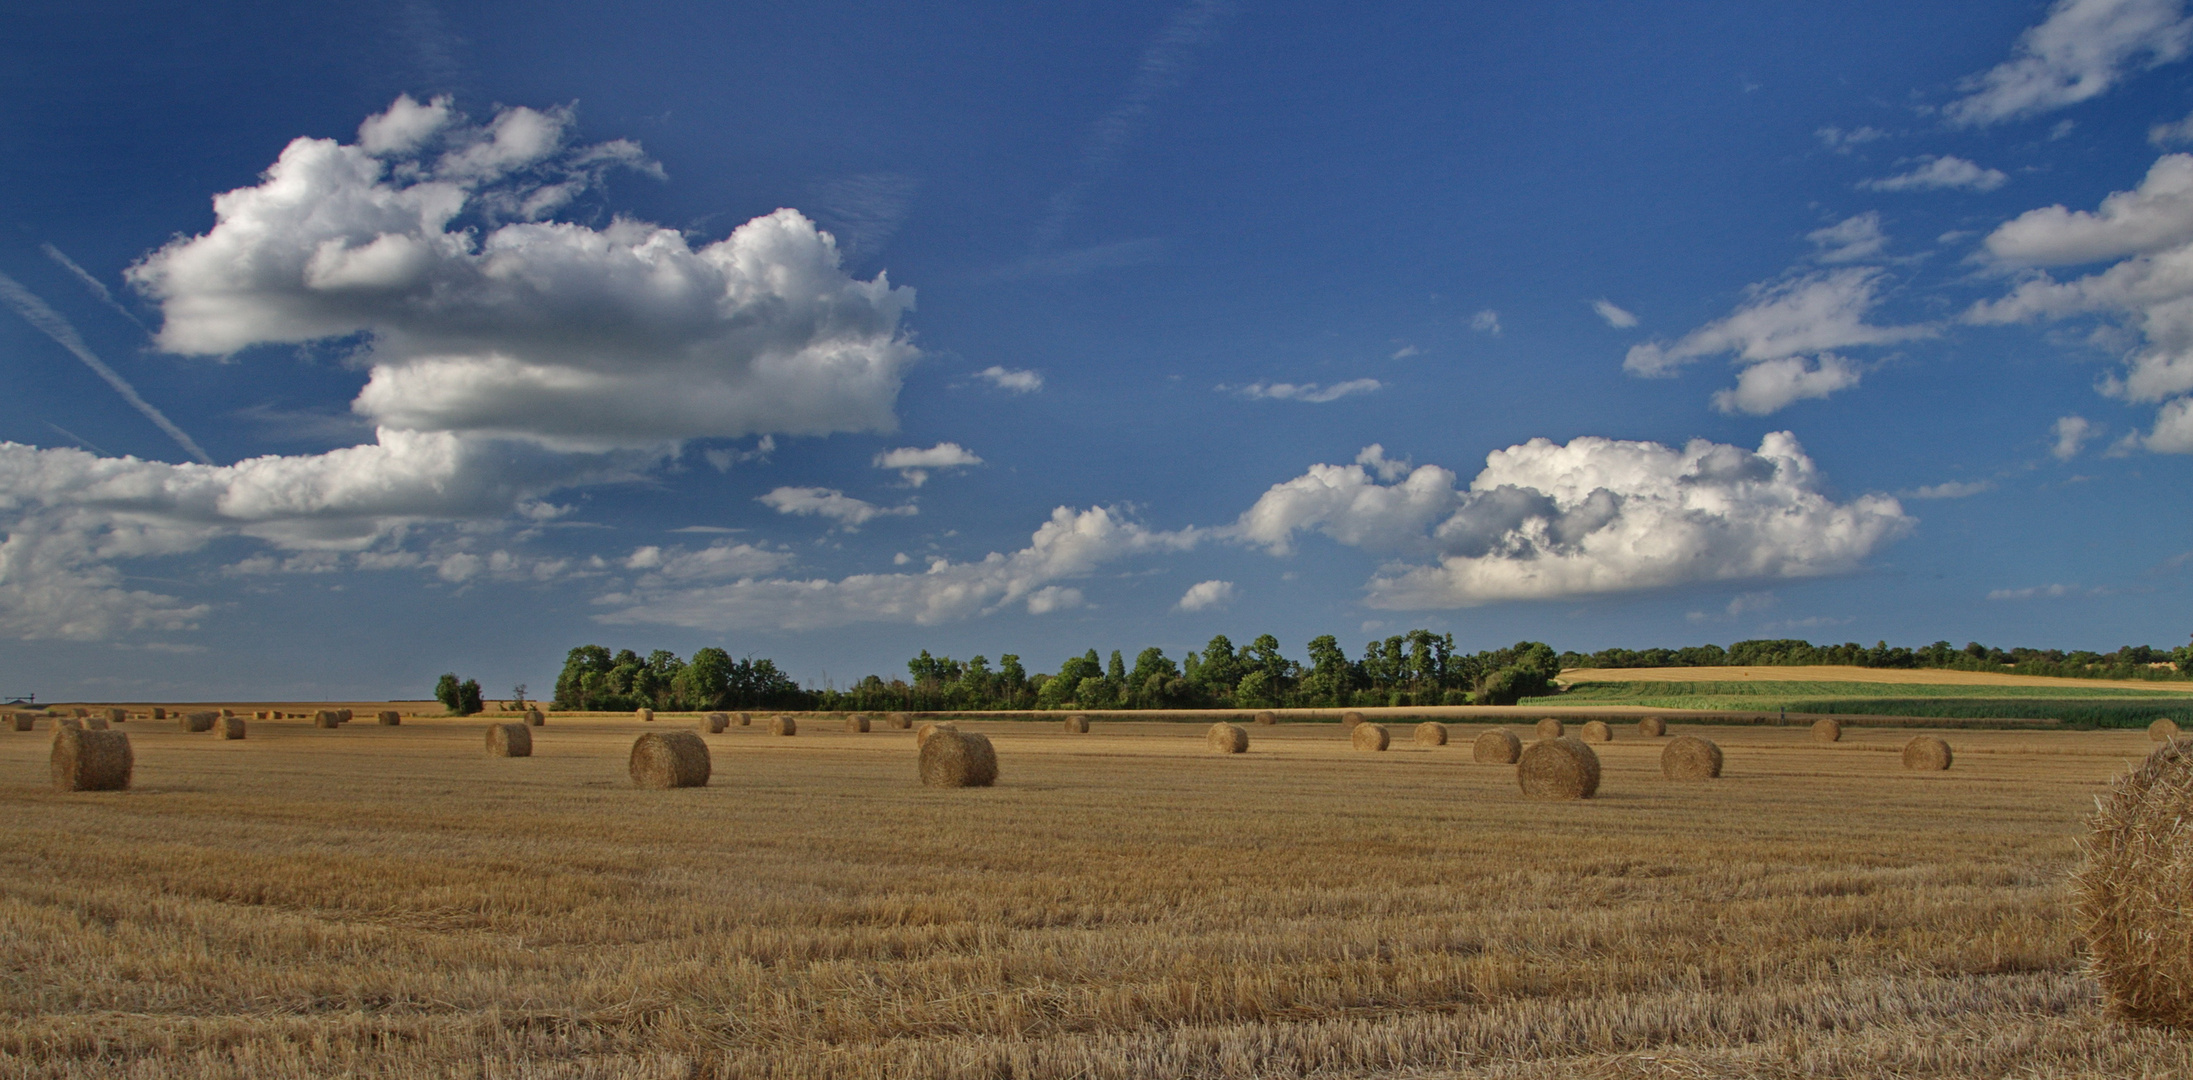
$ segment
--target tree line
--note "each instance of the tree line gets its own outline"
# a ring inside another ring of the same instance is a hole
[[[586,711],[760,709],[851,711],[956,711],[961,710],[1274,708],[1507,704],[1556,693],[1555,677],[1566,668],[1841,665],[1881,668],[1932,668],[2094,678],[2184,679],[2193,666],[2193,644],[2171,650],[2129,645],[2110,653],[1951,645],[1945,641],[1921,647],[1815,645],[1799,639],[1766,639],[1683,647],[1557,653],[1544,642],[1522,641],[1506,648],[1463,653],[1451,636],[1420,629],[1371,641],[1352,659],[1331,634],[1313,638],[1300,661],[1285,655],[1277,638],[1266,633],[1239,648],[1224,634],[1174,660],[1160,647],[1143,648],[1129,664],[1122,649],[1104,656],[1095,648],[1062,660],[1053,673],[1030,672],[1016,653],[958,659],[922,651],[906,663],[906,677],[867,676],[848,687],[804,688],[767,658],[733,660],[723,648],[701,648],[689,661],[661,649],[646,655],[589,644],[571,649],[555,688],[554,707]]]

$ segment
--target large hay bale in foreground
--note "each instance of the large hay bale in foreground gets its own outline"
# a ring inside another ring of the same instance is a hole
[[[1673,780],[1705,780],[1719,777],[1723,766],[1723,754],[1718,745],[1711,741],[1697,736],[1683,735],[1670,740],[1663,749],[1661,760],[1664,777]]]
[[[501,723],[488,726],[484,744],[489,757],[529,757],[532,752],[532,739],[529,727],[521,723]]]
[[[1213,724],[1207,731],[1206,740],[1207,749],[1214,753],[1231,754],[1245,753],[1249,745],[1249,735],[1246,729],[1224,721]]]
[[[1594,751],[1582,741],[1574,738],[1563,737],[1537,741],[1523,748],[1517,763],[1517,776],[1523,794],[1529,798],[1547,800],[1589,799],[1595,794],[1600,781],[1600,762]]]
[[[1446,745],[1449,740],[1449,733],[1445,724],[1434,721],[1425,721],[1415,726],[1412,739],[1417,745],[1437,746]]]
[[[2148,732],[2151,739],[2158,741],[2167,741],[2177,738],[2180,733],[2179,725],[2173,720],[2168,718],[2158,718],[2149,725]]]
[[[134,757],[128,735],[113,731],[95,731],[64,727],[55,733],[49,759],[52,782],[57,789],[68,791],[122,790],[129,787],[133,773]]]
[[[400,726],[402,721],[401,713],[394,710],[382,710],[377,713],[377,723],[381,726]]]
[[[780,714],[772,718],[770,725],[770,734],[780,736],[792,736],[797,734],[797,721],[793,716],[786,714]]]
[[[2185,917],[2193,907],[2193,832],[2185,823],[2193,819],[2193,740],[2172,740],[2155,749],[2142,764],[2114,781],[2087,822],[2091,831],[2082,844],[2084,860],[2072,875],[2076,919],[2087,944],[2087,970],[2100,984],[2107,1010],[2130,1021],[2193,1028],[2193,921]]]
[[[710,734],[717,734],[725,732],[729,724],[729,715],[723,712],[711,712],[704,716],[701,726]]]
[[[1538,721],[1534,728],[1534,734],[1537,739],[1557,739],[1565,736],[1565,725],[1561,720],[1554,718],[1545,718]]]
[[[917,748],[925,746],[930,739],[940,732],[958,730],[955,723],[948,721],[925,722],[916,732]]]
[[[1842,735],[1842,726],[1839,721],[1828,718],[1824,718],[1815,722],[1811,726],[1811,736],[1815,741],[1823,743],[1834,743],[1839,741]]]
[[[314,717],[315,727],[323,729],[335,729],[340,727],[341,723],[338,711],[322,709],[315,712]]]
[[[1254,716],[1254,723],[1267,726],[1276,725],[1279,720],[1277,713],[1267,710],[1257,712]]]
[[[637,710],[636,714],[639,720],[643,722],[652,722],[655,717],[653,708],[642,707]]]
[[[217,738],[221,740],[241,740],[246,738],[247,730],[247,721],[241,717],[228,717],[221,720],[214,726],[213,731]]]
[[[1356,726],[1351,735],[1351,744],[1354,749],[1362,751],[1384,751],[1390,746],[1390,732],[1383,725],[1372,723],[1364,723]]]
[[[525,723],[529,726],[538,727],[545,726],[545,714],[537,708],[529,708],[524,715]]]
[[[853,714],[846,717],[845,722],[845,730],[850,733],[866,733],[870,731],[870,720],[865,714]]]
[[[1352,729],[1365,721],[1362,712],[1352,711],[1342,713],[1341,722],[1344,727]]]
[[[1907,770],[1920,771],[1940,771],[1950,769],[1953,758],[1951,748],[1943,739],[1932,736],[1916,736],[1905,745],[1902,752],[1902,763]]]
[[[193,733],[209,732],[220,718],[217,711],[198,711],[183,715],[179,720],[180,730]]]
[[[1485,732],[1473,741],[1473,761],[1477,763],[1496,764],[1514,764],[1521,751],[1522,741],[1511,732],[1503,728]]]
[[[1645,717],[1638,722],[1638,729],[1641,736],[1651,738],[1664,737],[1667,732],[1667,725],[1664,719],[1659,717]]]
[[[645,733],[635,741],[630,755],[629,772],[635,786],[663,789],[706,786],[712,771],[710,752],[706,742],[696,733],[689,731],[666,731]]]
[[[997,774],[997,762],[994,749],[986,736],[977,733],[949,730],[937,732],[919,748],[918,763],[919,776],[923,785],[933,787],[985,787],[994,784]]]
[[[912,718],[909,714],[901,712],[889,714],[887,718],[887,725],[893,729],[906,730],[912,728]]]
[[[1612,741],[1614,737],[1612,728],[1606,722],[1594,720],[1584,724],[1580,734],[1583,741],[1593,743],[1607,743]]]
[[[1088,733],[1090,726],[1088,718],[1084,715],[1077,714],[1068,716],[1063,723],[1063,730],[1069,733]]]

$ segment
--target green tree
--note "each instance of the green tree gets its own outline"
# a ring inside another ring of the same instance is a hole
[[[476,680],[467,678],[457,688],[457,707],[454,711],[459,715],[466,716],[477,714],[484,710],[481,687]]]
[[[436,684],[435,697],[451,715],[461,715],[460,680],[454,672],[442,675]]]

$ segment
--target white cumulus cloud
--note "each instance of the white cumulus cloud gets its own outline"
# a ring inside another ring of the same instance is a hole
[[[1702,582],[1798,578],[1848,572],[1913,525],[1894,498],[1872,494],[1837,504],[1821,492],[1815,466],[1789,432],[1768,434],[1756,452],[1698,439],[1681,448],[1587,436],[1563,445],[1540,439],[1494,452],[1466,489],[1457,489],[1455,473],[1423,465],[1396,483],[1382,483],[1362,466],[1315,465],[1304,476],[1273,486],[1227,533],[1283,555],[1298,532],[1313,531],[1395,561],[1380,570],[1366,586],[1369,606],[1393,609],[1460,608],[1507,600],[1547,599],[1634,591]]]
[[[1760,362],[1741,369],[1736,387],[1716,391],[1711,400],[1714,408],[1725,414],[1768,415],[1800,400],[1825,398],[1837,391],[1859,385],[1861,374],[1856,365],[1834,354],[1824,352],[1815,361],[1796,356]]]
[[[1298,384],[1257,382],[1239,388],[1237,392],[1240,396],[1255,400],[1292,400],[1310,403],[1328,403],[1350,395],[1374,392],[1384,387],[1378,379],[1362,378],[1322,387],[1315,383]]]
[[[2009,60],[1964,82],[1965,96],[1947,106],[1946,115],[1955,124],[1980,126],[2069,106],[2103,94],[2128,74],[2184,58],[2193,42],[2193,21],[2183,17],[2182,0],[2058,0],[2044,21],[2028,29],[2019,39]]]
[[[756,499],[782,514],[825,517],[837,522],[839,526],[850,531],[879,516],[915,516],[919,509],[911,504],[894,507],[881,507],[833,489],[789,486],[776,488]]]
[[[1639,377],[1671,377],[1687,364],[1709,356],[1728,354],[1742,367],[1737,388],[1716,393],[1716,405],[1724,411],[1778,408],[1801,398],[1822,396],[1858,383],[1858,370],[1828,350],[1881,345],[1934,336],[1939,330],[1929,325],[1879,326],[1867,321],[1886,278],[1881,270],[1869,267],[1846,267],[1751,286],[1746,301],[1729,315],[1699,328],[1672,343],[1656,341],[1631,347],[1625,356],[1624,369]],[[1808,354],[1816,359],[1812,363],[1792,362]]]
[[[1236,590],[1232,582],[1214,579],[1200,582],[1187,589],[1176,605],[1176,609],[1186,612],[1198,612],[1214,608],[1223,608],[1235,600]]]
[[[924,484],[931,470],[969,467],[983,465],[983,459],[953,442],[944,442],[929,448],[908,447],[895,449],[877,455],[873,460],[874,467],[898,470],[910,486],[919,487]]]
[[[2054,440],[2050,453],[2060,461],[2067,461],[2077,456],[2088,441],[2099,432],[2092,423],[2083,417],[2075,415],[2068,415],[2058,419],[2051,428]]]
[[[1032,370],[1007,368],[994,365],[976,373],[978,377],[985,379],[997,388],[1018,393],[1039,391],[1045,383],[1041,374]]]
[[[2008,175],[1998,170],[1983,167],[1969,160],[1953,156],[1928,156],[1915,159],[1916,166],[1905,172],[1886,177],[1867,179],[1856,185],[1861,189],[1888,192],[1927,190],[1951,190],[1992,191],[2007,182]]]
[[[184,354],[226,354],[253,346],[365,335],[369,378],[352,408],[387,428],[497,435],[566,448],[653,447],[687,438],[893,430],[902,370],[916,352],[898,328],[914,297],[884,280],[858,281],[841,269],[834,242],[795,210],[778,210],[696,250],[677,230],[620,217],[601,229],[548,219],[619,166],[655,169],[631,142],[572,145],[570,111],[505,108],[485,125],[472,125],[440,99],[425,106],[401,97],[390,110],[366,121],[355,145],[305,137],[292,141],[258,183],[214,198],[216,225],[203,235],[175,239],[129,269],[131,283],[162,307],[161,347]]]

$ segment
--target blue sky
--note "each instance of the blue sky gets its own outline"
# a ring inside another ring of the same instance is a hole
[[[95,697],[423,695],[442,670],[542,688],[575,643],[772,656],[807,682],[896,673],[914,651],[1021,655],[1038,671],[1086,648],[1196,647],[1211,636],[1364,639],[1426,625],[1477,649],[1531,637],[1576,650],[1773,637],[2105,648],[2185,639],[2193,365],[2193,20],[2181,0],[2067,0],[2054,4],[1269,5],[1219,2],[1034,5],[668,5],[611,15],[572,5],[201,6],[170,12],[21,4],[0,15],[0,382],[12,407],[0,414],[0,692]]]

